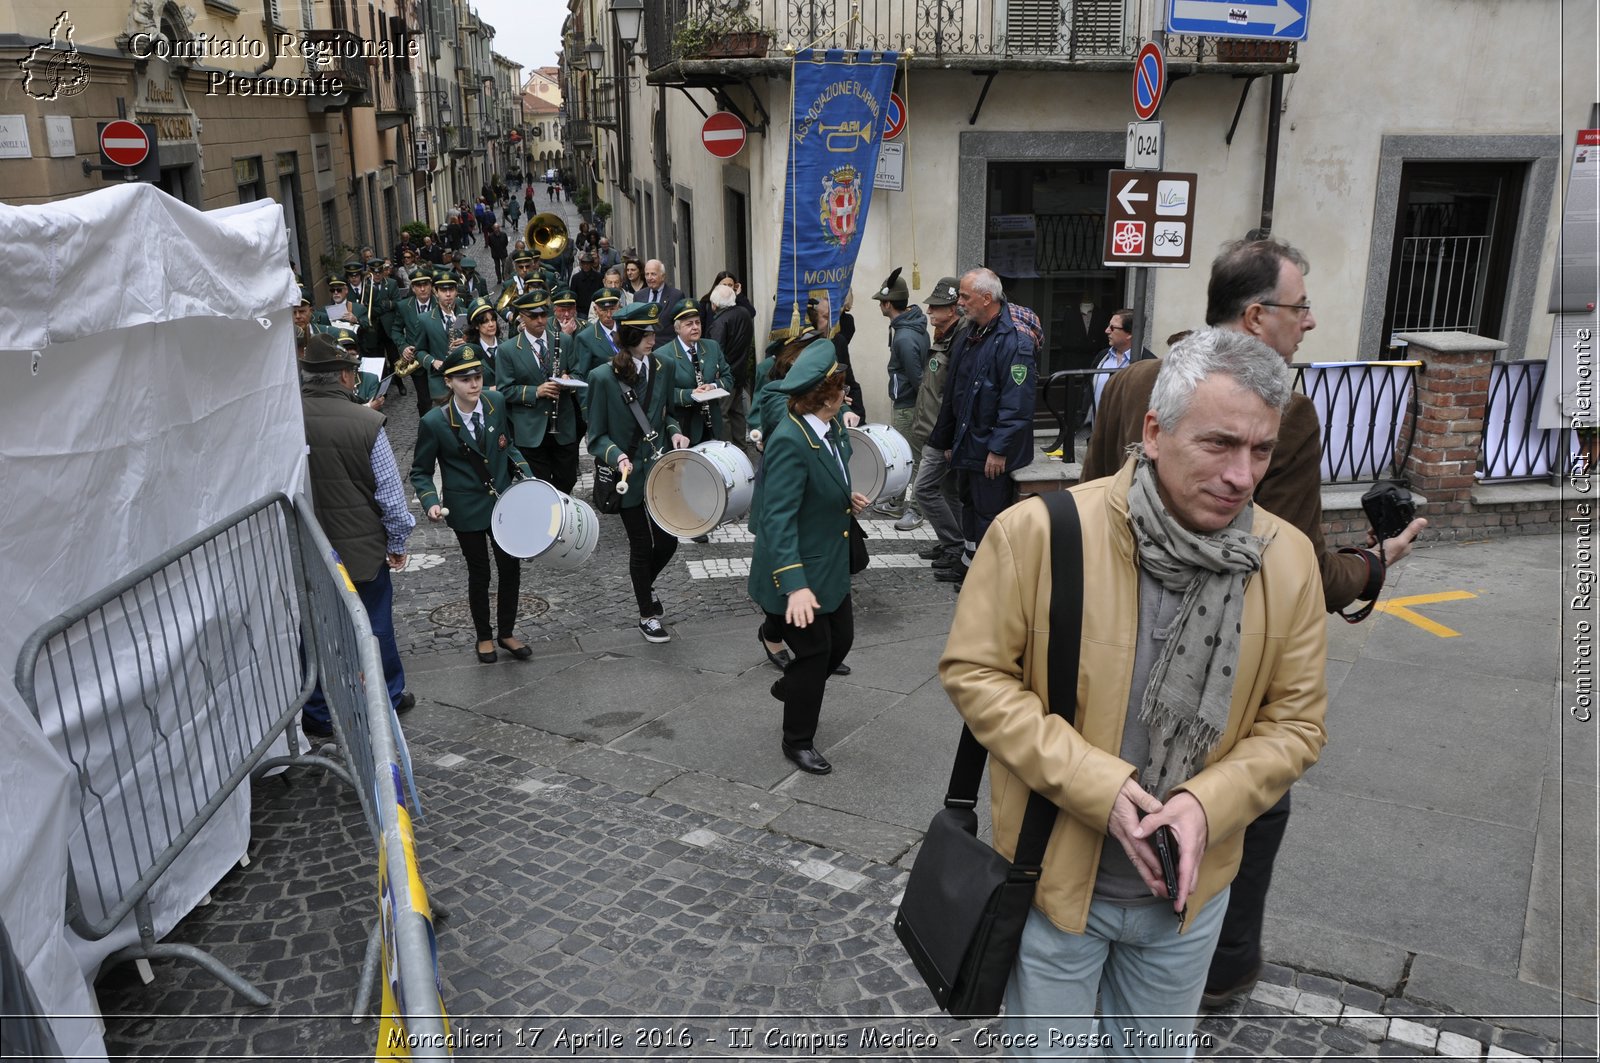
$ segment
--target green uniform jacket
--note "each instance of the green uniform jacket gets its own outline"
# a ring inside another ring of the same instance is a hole
[[[495,388],[505,397],[515,438],[519,446],[530,449],[541,446],[553,422],[556,442],[562,445],[575,444],[581,435],[580,417],[581,393],[578,389],[564,389],[558,399],[537,397],[536,391],[549,377],[535,355],[529,335],[519,330],[516,340],[499,344],[494,373]],[[553,357],[558,349],[562,375],[577,376],[570,369],[574,359],[570,337],[547,330],[544,336],[547,358]]]
[[[424,512],[437,503],[450,510],[445,519],[450,528],[462,531],[484,531],[490,528],[493,509],[499,494],[510,486],[514,474],[527,479],[533,475],[514,443],[502,395],[486,387],[480,394],[479,412],[483,414],[484,432],[477,442],[464,425],[453,401],[427,412],[419,422],[410,481]],[[463,453],[463,446],[486,457],[495,492],[487,491],[478,459]],[[443,498],[434,490],[433,475],[436,464],[441,471]]]
[[[427,314],[419,313],[417,301],[413,295],[400,304],[399,313],[403,333],[398,348],[403,351],[406,346],[413,345],[417,348],[416,357],[422,363],[427,374],[430,395],[436,400],[448,396],[449,392],[439,367],[433,362],[443,361],[449,350],[449,339],[438,298],[432,300]],[[456,307],[464,311],[464,305],[457,299]]]
[[[848,436],[836,421],[828,433],[844,464],[832,454],[801,415],[787,413],[765,440],[761,501],[754,520],[755,545],[747,586],[752,599],[767,613],[784,614],[789,592],[809,587],[824,613],[834,611],[850,592],[849,535],[851,513]]]
[[[618,351],[612,346],[598,320],[592,320],[574,334],[574,375],[580,375],[587,379],[594,369],[611,360]]]
[[[719,401],[696,403],[690,397],[696,386],[694,365],[680,339],[675,338],[664,349],[658,345],[656,355],[663,360],[671,359],[674,365],[675,379],[672,402],[677,419],[694,446],[711,439],[724,439],[726,435]],[[733,391],[732,372],[720,347],[715,341],[702,339],[695,345],[703,381]]]
[[[594,369],[589,376],[588,430],[590,454],[597,460],[615,469],[627,445],[641,434],[636,420],[621,394],[621,386],[609,362]],[[649,396],[638,396],[647,420],[659,435],[656,445],[664,452],[671,449],[671,436],[680,433],[680,427],[669,411],[667,401],[672,382],[671,363],[653,355]],[[653,447],[640,439],[629,455],[634,467],[629,479],[629,490],[621,503],[626,509],[644,504],[646,483],[653,461]]]
[[[462,274],[459,283],[458,300],[470,305],[471,302],[480,297],[487,298],[488,292],[488,284],[484,277],[474,270],[470,275]]]
[[[364,325],[360,335],[371,347],[361,346],[362,351],[369,356],[376,356],[382,351],[382,337],[391,335],[398,290],[393,279],[386,279],[380,283],[366,282],[367,293],[363,294],[363,287],[352,288],[350,298],[366,312],[373,327],[370,331]]]

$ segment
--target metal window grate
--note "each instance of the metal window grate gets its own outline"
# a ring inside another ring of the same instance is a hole
[[[1456,330],[1476,332],[1481,315],[1487,263],[1492,242],[1491,235],[1462,237],[1407,237],[1402,240],[1400,267],[1396,272],[1390,302],[1394,310],[1391,332]]]
[[[1543,360],[1518,360],[1492,363],[1481,448],[1476,476],[1484,481],[1546,478],[1567,472],[1577,451],[1575,433],[1562,430],[1546,430],[1537,428],[1537,405],[1547,365]]]

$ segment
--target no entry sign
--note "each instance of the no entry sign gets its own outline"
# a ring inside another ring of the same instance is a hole
[[[717,112],[710,115],[703,124],[701,138],[705,149],[717,159],[731,159],[741,151],[746,141],[747,133],[744,123],[738,116],[728,112]]]
[[[150,150],[150,139],[140,126],[130,121],[120,119],[105,124],[101,130],[99,140],[101,151],[110,164],[127,168],[136,168],[146,160]]]
[[[1157,111],[1164,91],[1165,73],[1164,55],[1160,47],[1150,41],[1142,47],[1136,61],[1132,93],[1135,113],[1142,120],[1149,120]]]

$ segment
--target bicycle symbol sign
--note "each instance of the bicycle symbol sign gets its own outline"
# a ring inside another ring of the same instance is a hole
[[[1114,223],[1113,244],[1117,255],[1134,256],[1144,254],[1145,232],[1145,225],[1144,221],[1120,220]]]

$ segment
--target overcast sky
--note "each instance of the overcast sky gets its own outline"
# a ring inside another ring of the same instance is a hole
[[[556,65],[556,56],[561,44],[560,31],[567,14],[566,4],[561,0],[469,0],[483,20],[495,28],[494,50],[523,66],[523,78],[536,67]]]

